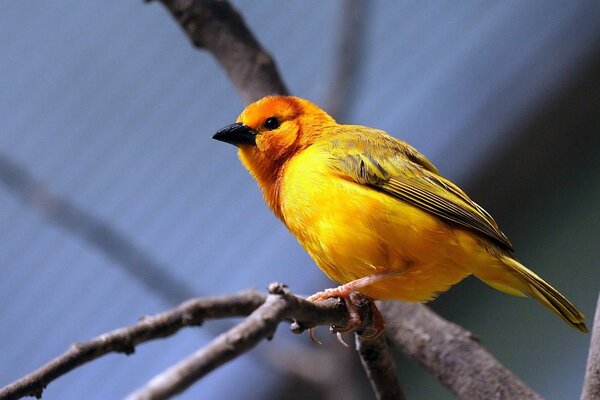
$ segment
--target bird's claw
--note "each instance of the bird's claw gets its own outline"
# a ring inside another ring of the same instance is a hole
[[[347,325],[343,327],[331,326],[330,331],[336,334],[338,341],[347,347],[349,347],[342,337],[342,333],[354,331],[361,327],[363,321],[357,307],[350,297],[351,292],[347,292],[346,287],[344,285],[334,288],[330,288],[310,296],[307,300],[314,302],[328,299],[334,297],[342,298],[345,302],[349,315]],[[370,305],[373,318],[373,332],[367,335],[362,332],[357,332],[358,335],[365,340],[374,340],[382,334],[384,327],[384,320],[374,302]],[[313,327],[308,330],[309,339],[317,344],[322,344],[314,335]]]

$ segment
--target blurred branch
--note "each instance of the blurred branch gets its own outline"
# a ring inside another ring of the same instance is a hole
[[[592,333],[585,377],[581,398],[581,400],[596,400],[600,399],[600,295],[599,295],[592,329]]]
[[[444,319],[423,305],[413,303],[385,302],[382,311],[387,322],[386,333],[390,339],[403,353],[416,360],[445,386],[462,400],[501,399],[540,400],[540,396],[534,392],[502,365],[465,329]]]
[[[274,368],[303,384],[310,393],[306,394],[296,394],[296,398],[312,398],[311,393],[317,393],[321,399],[328,400],[347,399],[356,398],[360,390],[361,381],[358,375],[364,373],[355,361],[354,354],[345,347],[340,345],[334,337],[319,338],[323,341],[323,346],[316,346],[311,342],[286,340],[266,346],[260,349]],[[284,393],[289,390],[287,386],[281,389]],[[275,394],[273,398],[279,398]]]
[[[146,386],[131,395],[132,399],[162,399],[180,392],[219,366],[251,349],[261,340],[272,336],[278,324],[285,320],[293,320],[292,329],[297,333],[319,325],[343,326],[347,324],[348,315],[344,302],[334,299],[313,303],[291,294],[283,284],[271,284],[269,297],[251,290],[236,295],[190,300],[172,310],[144,319],[136,324],[109,332],[89,341],[73,345],[64,353],[39,369],[0,390],[0,400],[16,399],[28,395],[41,396],[43,390],[49,383],[68,372],[103,355],[113,352],[132,354],[136,345],[154,339],[168,337],[184,327],[201,325],[205,319],[251,315],[241,323],[215,339],[205,347],[151,380]],[[443,319],[422,305],[387,301],[382,308],[388,324],[386,331],[392,341],[404,352],[417,360],[461,399],[493,398],[498,399],[541,399],[488,353],[467,331]],[[402,398],[402,393],[395,379],[395,368],[382,340],[371,342],[358,339],[358,348],[378,398]],[[373,321],[370,303],[358,304],[361,320],[370,325]],[[369,326],[363,325],[357,330],[362,331]]]
[[[132,354],[136,345],[151,340],[170,336],[183,327],[201,325],[206,318],[222,318],[248,315],[265,301],[265,295],[252,291],[246,291],[237,295],[188,300],[172,310],[153,316],[144,318],[139,322],[131,326],[114,330],[99,336],[89,341],[72,345],[67,351],[32,373],[0,389],[0,400],[16,399],[26,396],[32,396],[41,397],[42,392],[49,383],[68,372],[90,361],[112,352]]]
[[[406,398],[396,378],[396,367],[392,356],[388,348],[386,341],[385,336],[381,335],[377,338],[373,340],[364,340],[360,335],[355,335],[356,341],[356,347],[361,359],[364,368],[378,400],[405,400]]]
[[[203,348],[156,376],[143,387],[128,396],[128,400],[167,399],[183,391],[204,376],[219,366],[237,357],[253,348],[263,339],[270,339],[275,333],[278,324],[286,318],[306,318],[310,313],[309,309],[315,312],[314,304],[294,296],[282,285],[272,284],[269,289],[270,293],[263,304],[259,307],[242,322],[228,331],[220,335]]]
[[[201,325],[207,319],[225,318],[251,315],[246,320],[219,337],[193,356],[191,361],[176,370],[180,372],[191,368],[191,373],[175,376],[169,373],[166,380],[162,378],[150,381],[150,386],[155,390],[159,381],[161,390],[165,390],[165,384],[170,385],[169,393],[176,393],[225,362],[247,351],[263,338],[272,336],[278,323],[284,320],[296,320],[298,325],[309,328],[319,325],[329,325],[344,326],[347,322],[348,313],[343,302],[332,299],[317,303],[313,303],[291,294],[285,286],[280,284],[270,284],[270,296],[250,290],[236,295],[194,299],[186,301],[174,309],[152,316],[143,318],[139,323],[103,334],[89,341],[72,345],[67,351],[32,373],[0,389],[0,400],[16,399],[25,396],[41,396],[43,390],[49,383],[68,372],[88,362],[112,352],[132,354],[138,344],[172,335],[184,327]],[[364,314],[370,312],[369,306],[361,309]],[[369,319],[365,314],[365,321]]]
[[[241,323],[216,338],[206,346],[190,356],[169,368],[149,381],[146,385],[128,396],[128,400],[166,399],[184,390],[219,366],[237,357],[253,348],[263,339],[270,339],[274,334],[279,323],[285,320],[294,320],[307,327],[313,327],[319,324],[343,326],[347,324],[347,311],[340,301],[328,301],[313,303],[292,295],[285,285],[273,283],[269,287],[269,295],[263,304]],[[370,312],[370,306],[360,308],[363,315]]]
[[[197,47],[206,49],[217,59],[245,101],[249,103],[270,94],[284,94],[288,92],[278,72],[275,62],[268,52],[260,45],[248,28],[240,14],[226,1],[212,0],[160,0],[171,13],[186,33],[193,44]]]
[[[0,181],[18,197],[23,203],[66,230],[80,237],[103,252],[125,271],[129,273],[165,300],[167,304],[172,305],[194,296],[194,290],[184,282],[178,280],[168,273],[168,268],[163,267],[125,237],[109,224],[95,217],[49,190],[42,182],[37,180],[22,167],[18,165],[5,156],[0,154]]]
[[[324,104],[329,114],[342,122],[347,116],[354,99],[358,80],[358,74],[363,63],[364,40],[367,22],[369,2],[365,0],[343,0],[340,22],[341,29],[334,62],[333,79],[329,87]]]

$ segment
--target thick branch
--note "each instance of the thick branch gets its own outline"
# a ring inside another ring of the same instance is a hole
[[[355,334],[356,342],[356,348],[360,356],[362,364],[371,383],[378,400],[405,400],[406,398],[396,378],[396,367],[392,356],[388,348],[386,341],[385,336],[381,335],[377,338],[373,340],[366,340]]]
[[[287,94],[288,92],[277,70],[276,64],[271,56],[257,41],[249,30],[239,13],[226,1],[210,0],[161,0],[182,27],[194,45],[208,50],[217,60],[227,73],[229,77],[246,102],[251,102],[272,94]]]
[[[581,400],[596,400],[600,399],[600,295],[599,295],[592,329],[592,333],[586,371]]]
[[[385,302],[382,311],[387,322],[386,332],[392,342],[398,346],[405,354],[415,359],[443,384],[461,399],[469,400],[490,399],[500,399],[541,400],[540,396],[534,392],[502,365],[466,330],[442,318],[423,305],[411,303]]]

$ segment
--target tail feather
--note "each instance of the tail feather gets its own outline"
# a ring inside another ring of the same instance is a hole
[[[588,329],[585,324],[584,320],[584,316],[572,303],[553,287],[536,274],[511,257],[502,255],[500,258],[504,266],[508,267],[511,274],[514,279],[506,279],[498,280],[498,276],[496,273],[493,280],[489,280],[484,277],[477,274],[479,278],[494,287],[507,293],[519,295],[519,292],[526,294],[534,298],[560,317],[568,324],[574,328],[583,332],[587,333]]]

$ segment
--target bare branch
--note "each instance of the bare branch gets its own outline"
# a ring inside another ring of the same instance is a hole
[[[600,399],[600,294],[597,303],[591,338],[586,371],[581,400],[596,400]]]
[[[276,64],[271,56],[257,41],[247,27],[241,16],[227,1],[209,0],[161,0],[182,27],[194,45],[208,50],[222,66],[237,89],[246,102],[251,102],[271,94],[287,94],[288,92],[277,70]]]
[[[167,399],[174,395],[183,391],[208,373],[223,364],[255,347],[262,339],[271,338],[274,334],[279,323],[283,318],[289,307],[287,298],[277,294],[270,294],[264,303],[242,322],[225,333],[218,336],[206,346],[185,359],[174,365],[152,379],[146,385],[129,396],[128,399],[132,400]]]
[[[15,399],[26,396],[33,396],[40,397],[44,388],[52,381],[72,370],[95,359],[112,352],[124,353],[128,355],[133,353],[136,345],[151,340],[169,336],[186,326],[200,326],[206,318],[222,318],[248,315],[265,301],[266,296],[255,291],[246,291],[237,295],[188,300],[174,309],[151,317],[146,317],[134,325],[125,328],[121,328],[101,335],[89,341],[72,345],[67,351],[32,373],[5,387],[0,390],[0,400]]]
[[[396,367],[392,356],[388,348],[385,337],[383,334],[373,340],[367,340],[358,335],[355,335],[356,348],[360,356],[362,363],[378,400],[405,400],[406,398],[396,378]]]
[[[323,346],[315,346],[312,342],[287,340],[262,347],[261,352],[278,371],[286,374],[294,380],[301,382],[314,393],[318,393],[320,398],[324,400],[351,399],[356,397],[356,393],[359,393],[361,381],[357,378],[357,374],[363,374],[362,368],[358,367],[354,361],[355,354],[339,344],[335,338],[322,336]]]
[[[460,398],[466,400],[499,399],[541,400],[540,396],[534,392],[502,365],[466,330],[444,319],[421,304],[393,302],[385,302],[382,311],[387,322],[386,332],[391,340],[408,356],[415,359],[443,384]]]
[[[89,341],[72,345],[67,351],[37,370],[0,390],[0,400],[16,399],[28,395],[39,397],[44,389],[49,383],[68,372],[90,361],[112,352],[132,354],[138,344],[155,339],[162,338],[172,335],[185,326],[200,326],[206,318],[224,318],[250,315],[268,299],[266,295],[250,290],[236,295],[188,300],[172,310],[148,317],[133,325],[103,334]],[[346,324],[348,315],[344,303],[333,299],[317,303],[309,302],[292,294],[280,284],[271,284],[270,291],[286,302],[283,317],[277,319],[277,324],[284,319],[297,320],[296,327],[308,328],[320,325],[333,325],[342,326]],[[257,316],[244,321],[242,332],[254,329]],[[241,349],[227,348],[237,354],[241,354],[249,349],[247,342],[241,341],[237,344]],[[211,370],[229,359],[228,357],[217,363],[213,357],[207,362]],[[258,316],[265,316],[270,308],[266,307]],[[261,331],[260,335],[251,339],[257,341],[265,331]],[[239,326],[231,330],[239,333]],[[214,351],[208,353],[211,357],[215,355]]]
[[[269,295],[262,305],[241,323],[213,340],[208,345],[156,376],[143,387],[128,396],[128,400],[153,400],[166,399],[186,389],[207,374],[226,362],[241,355],[256,346],[261,340],[266,338],[270,339],[274,334],[277,326],[283,319],[302,321],[301,325],[305,327],[315,327],[315,318],[327,325],[343,326],[347,324],[348,312],[341,302],[327,300],[322,302],[313,303],[292,295],[285,285],[273,283],[269,287]],[[358,308],[361,314],[370,313],[370,306]],[[326,322],[323,318],[324,314],[331,316]],[[365,314],[365,320],[371,320]],[[335,308],[329,308],[337,303]],[[366,325],[360,328],[365,329]]]

